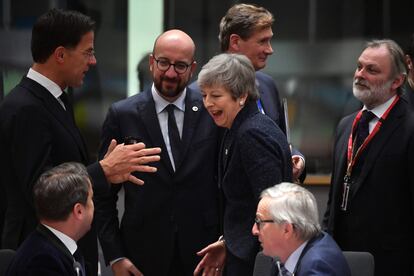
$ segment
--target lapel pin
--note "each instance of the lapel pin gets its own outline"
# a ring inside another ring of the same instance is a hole
[[[198,107],[197,106],[193,106],[192,109],[195,113],[196,112],[198,111]]]

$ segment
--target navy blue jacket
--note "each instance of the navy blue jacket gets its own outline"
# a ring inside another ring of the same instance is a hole
[[[225,201],[224,224],[224,236],[228,249],[234,255],[241,259],[254,263],[254,259],[259,249],[258,239],[252,235],[251,231],[254,221],[256,209],[261,192],[265,189],[279,183],[286,181],[292,182],[291,154],[285,135],[275,123],[267,116],[260,113],[255,102],[247,102],[245,106],[237,115],[231,127],[225,134],[221,151],[222,155],[219,159],[220,181],[224,194]],[[225,156],[226,148],[228,149],[227,157]]]
[[[27,238],[19,248],[6,273],[7,276],[77,276],[76,272],[74,268],[74,258],[64,244],[48,229],[42,225],[39,225]]]
[[[350,276],[351,274],[348,264],[341,250],[333,239],[325,232],[322,233],[308,242],[303,251],[296,268],[295,276],[308,276],[312,275],[319,276]]]

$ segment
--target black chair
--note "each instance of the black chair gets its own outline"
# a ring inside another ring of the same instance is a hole
[[[256,256],[253,274],[253,276],[269,276],[274,275],[275,271],[275,268],[273,260],[271,257],[265,255],[260,251]]]
[[[6,275],[5,274],[6,272],[8,267],[12,260],[15,254],[15,251],[10,249],[1,249],[0,252],[0,276]]]
[[[351,275],[354,276],[373,276],[374,274],[374,264],[375,264],[373,255],[371,253],[367,252],[342,251],[347,261],[351,271]]]

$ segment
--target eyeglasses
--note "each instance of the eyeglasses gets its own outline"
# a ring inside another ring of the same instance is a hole
[[[158,59],[154,57],[154,61],[155,60],[157,64],[157,68],[162,71],[165,72],[169,70],[170,66],[173,66],[176,73],[179,74],[184,74],[187,70],[192,64],[193,62],[189,64],[187,64],[184,62],[182,62],[170,63],[170,61],[166,59]]]
[[[82,56],[83,55],[87,58],[89,59],[95,56],[95,52],[92,48],[91,50],[87,50],[82,52]]]
[[[276,223],[276,221],[274,220],[264,220],[257,218],[255,218],[255,223],[259,231],[260,229],[261,224],[266,223]]]

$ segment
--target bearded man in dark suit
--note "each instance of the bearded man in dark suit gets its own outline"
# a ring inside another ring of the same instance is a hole
[[[414,162],[414,120],[407,101],[401,89],[405,82],[406,70],[403,53],[400,47],[392,40],[377,40],[368,43],[358,59],[354,77],[353,90],[354,96],[364,104],[361,110],[342,119],[337,128],[335,141],[333,171],[327,209],[324,218],[324,225],[343,251],[367,251],[373,254],[375,261],[375,275],[413,275],[414,219],[414,179],[412,169]]]
[[[192,274],[200,258],[195,254],[202,248],[216,240],[219,236],[218,191],[217,177],[218,129],[204,107],[201,95],[187,86],[196,65],[194,60],[195,48],[193,40],[185,33],[179,30],[168,30],[156,39],[149,61],[149,66],[153,80],[151,87],[138,94],[113,104],[109,110],[102,130],[102,143],[104,147],[113,139],[124,139],[132,137],[137,141],[142,141],[148,146],[162,148],[161,161],[154,164],[158,170],[156,174],[138,175],[145,180],[146,185],[138,187],[127,182],[123,185],[125,193],[125,211],[119,227],[116,205],[119,186],[114,187],[109,195],[96,197],[96,221],[100,230],[98,234],[107,263],[110,263],[115,275],[127,275],[127,273],[161,276],[188,276]],[[137,273],[136,268],[142,272]]]

